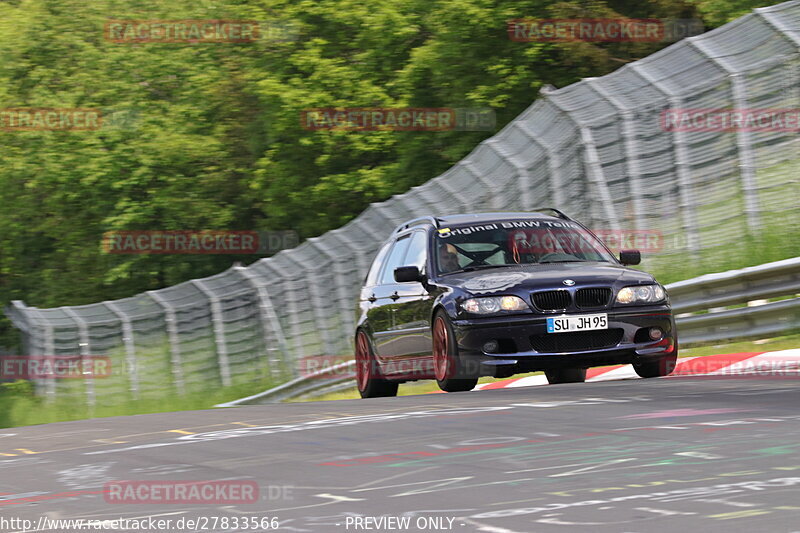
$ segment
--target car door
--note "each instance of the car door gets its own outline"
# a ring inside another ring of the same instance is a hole
[[[397,238],[388,252],[379,272],[377,283],[372,289],[369,299],[371,303],[367,315],[368,321],[372,329],[375,354],[383,361],[389,360],[396,356],[398,351],[392,341],[397,327],[396,320],[397,302],[400,298],[393,275],[395,268],[403,265],[410,241],[411,235],[407,234]]]
[[[420,281],[395,283],[393,294],[397,294],[397,299],[394,304],[393,356],[399,359],[404,360],[429,354],[431,350],[431,336],[430,315],[431,296]],[[428,241],[428,233],[422,229],[412,232],[409,245],[404,258],[402,266],[415,266],[423,273],[427,273]]]

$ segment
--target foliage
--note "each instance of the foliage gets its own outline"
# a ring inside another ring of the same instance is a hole
[[[343,225],[367,206],[440,174],[493,132],[327,132],[302,129],[299,111],[310,107],[369,106],[492,107],[501,126],[526,109],[544,85],[563,86],[589,76],[599,76],[653,52],[666,43],[517,43],[507,38],[506,20],[525,17],[703,17],[714,27],[753,5],[741,0],[554,1],[540,0],[401,0],[380,3],[355,0],[227,0],[221,1],[155,0],[12,0],[0,3],[0,107],[97,108],[131,114],[133,123],[91,131],[0,131],[0,303],[19,298],[40,307],[80,304],[122,297],[221,271],[236,260],[251,261],[256,257],[207,256],[111,255],[102,252],[101,239],[105,231],[145,229],[296,229],[304,239]],[[107,19],[236,19],[290,21],[300,30],[296,41],[202,44],[161,43],[123,44],[107,41],[102,30]],[[10,343],[7,320],[0,325],[0,345]]]

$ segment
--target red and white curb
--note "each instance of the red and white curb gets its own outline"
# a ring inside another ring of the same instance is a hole
[[[771,377],[783,378],[788,377],[800,378],[800,348],[771,352],[752,352],[680,358],[673,373],[667,378],[691,376],[719,376],[732,377],[736,376]],[[615,366],[588,368],[586,382],[607,381],[631,379],[640,379],[631,365],[617,365]],[[544,374],[519,378],[513,378],[495,382],[477,385],[474,390],[484,390],[544,385],[549,384]]]

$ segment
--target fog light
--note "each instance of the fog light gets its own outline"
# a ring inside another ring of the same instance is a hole
[[[499,343],[495,340],[491,340],[484,343],[483,347],[483,351],[486,353],[496,353],[499,349]]]
[[[653,327],[649,329],[649,336],[653,341],[660,340],[663,336],[663,332],[660,328],[656,327]]]

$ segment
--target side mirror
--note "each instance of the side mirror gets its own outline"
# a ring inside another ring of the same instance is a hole
[[[395,269],[394,272],[394,279],[398,282],[413,282],[415,281],[420,282],[424,281],[425,277],[421,273],[417,266],[403,266]]]
[[[620,262],[624,265],[637,265],[641,263],[641,254],[639,250],[620,250]]]

